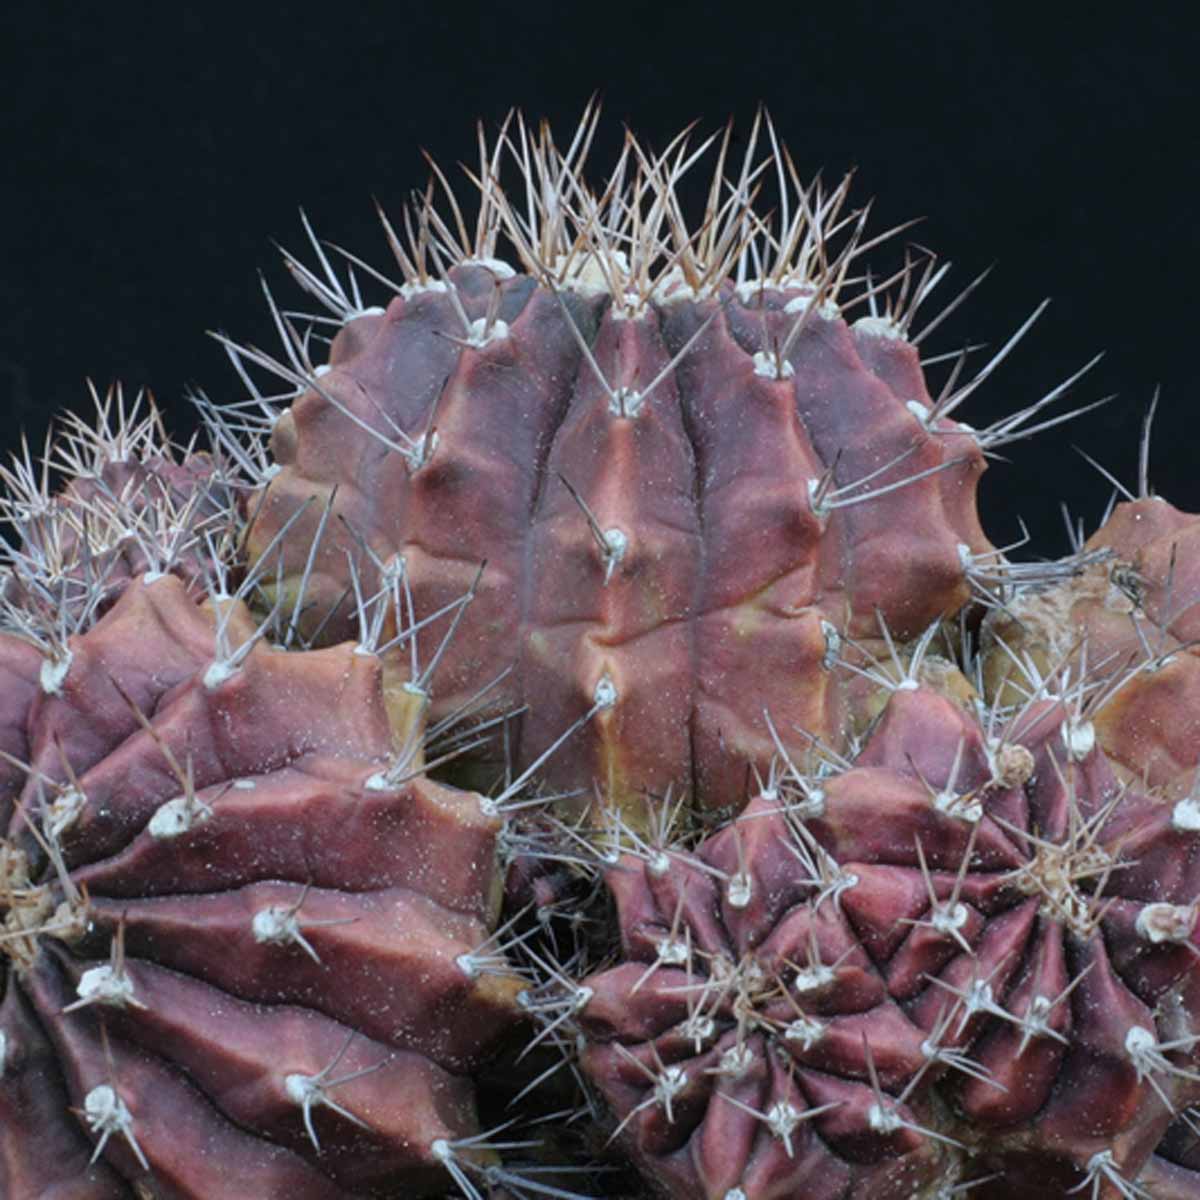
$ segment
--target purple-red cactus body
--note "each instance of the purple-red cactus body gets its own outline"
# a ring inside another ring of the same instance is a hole
[[[1137,1195],[1141,1174],[1186,1177],[1184,1163],[1153,1158],[1172,1124],[1200,1097],[1200,1074],[1195,1070],[1200,830],[1180,820],[1177,804],[1121,786],[1101,751],[1073,743],[1070,707],[1052,698],[1030,703],[1002,729],[983,729],[974,714],[922,687],[897,690],[851,766],[814,776],[803,793],[775,787],[696,849],[625,855],[606,875],[619,911],[624,962],[583,981],[592,994],[579,1019],[589,1041],[583,1064],[612,1107],[631,1151],[670,1196],[764,1200],[769,1197],[946,1196],[960,1182],[982,1197],[1060,1197],[1077,1185],[1097,1196]]]
[[[750,764],[764,765],[775,749],[760,720],[768,707],[787,746],[799,749],[796,726],[840,744],[847,704],[829,667],[845,638],[910,640],[969,600],[971,564],[994,553],[976,521],[975,494],[986,442],[934,405],[903,321],[879,315],[841,315],[839,288],[855,247],[834,253],[832,210],[811,211],[805,198],[763,278],[732,282],[714,247],[708,258],[677,229],[609,231],[582,215],[579,230],[549,231],[546,245],[521,250],[522,274],[480,249],[433,278],[411,272],[386,310],[353,310],[318,367],[289,347],[293,367],[273,365],[296,388],[296,399],[274,424],[270,444],[277,464],[247,538],[252,558],[295,518],[283,545],[285,594],[306,578],[313,624],[344,637],[353,572],[372,589],[386,565],[400,562],[418,609],[432,613],[472,589],[473,601],[443,664],[435,714],[451,711],[484,680],[500,679],[488,702],[495,713],[522,708],[512,765],[536,763],[569,722],[586,718],[588,728],[544,763],[543,776],[559,790],[601,786],[612,799],[636,809],[643,793],[685,789],[702,810],[725,806]],[[675,202],[666,178],[647,166],[630,192]],[[521,247],[521,230],[497,203],[496,216]],[[596,708],[600,685],[611,686],[612,704]]]
[[[591,193],[581,173],[597,116],[591,107],[566,151],[515,118],[481,154],[474,233],[441,173],[388,238],[402,276],[387,307],[365,306],[353,267],[342,277],[305,221],[319,268],[286,265],[331,317],[272,309],[283,359],[222,339],[251,395],[226,407],[197,396],[212,453],[170,445],[156,416],[110,392],[92,429],[70,417],[39,468],[26,452],[0,471],[0,515],[18,534],[0,546],[0,1192],[13,1200],[443,1197],[489,1200],[655,1194],[671,1200],[1193,1200],[1200,1195],[1200,558],[1200,521],[1141,491],[1062,564],[1013,564],[985,538],[974,507],[986,453],[1017,438],[1063,388],[979,431],[956,414],[1012,347],[960,383],[968,349],[927,384],[915,316],[946,271],[911,249],[890,279],[863,264],[864,213],[845,210],[849,185],[802,187],[767,121],[757,121],[739,169],[722,141],[703,219],[684,217],[679,180],[702,156],[683,135],[658,155],[630,137],[609,186]]]
[[[518,1019],[517,980],[474,970],[472,956],[487,939],[499,893],[495,841],[500,823],[471,796],[413,776],[381,788],[376,781],[394,753],[378,659],[348,645],[301,653],[248,643],[256,632],[243,605],[228,597],[198,607],[180,579],[135,579],[91,630],[68,640],[66,660],[55,665],[15,638],[0,638],[3,691],[3,948],[8,962],[0,1020],[0,1191],[11,1197],[254,1196],[331,1197],[441,1194],[450,1183],[434,1145],[477,1134],[472,1073]]]

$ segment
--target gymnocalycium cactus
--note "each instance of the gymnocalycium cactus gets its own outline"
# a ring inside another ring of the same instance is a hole
[[[112,572],[126,545],[37,565],[41,540],[16,547],[8,618],[19,635],[0,634],[0,822],[0,945],[5,977],[0,1013],[0,1189],[6,1197],[247,1196],[339,1197],[443,1194],[452,1181],[445,1156],[480,1134],[471,1075],[522,1017],[516,998],[524,984],[489,945],[500,896],[496,842],[502,819],[474,797],[425,778],[423,715],[401,730],[377,644],[366,637],[323,650],[290,649],[284,624],[254,621],[243,601],[255,578],[230,593],[221,548],[184,527],[177,571]],[[118,476],[154,475],[164,456],[113,442],[103,424],[91,447]],[[26,527],[38,533],[74,521],[85,490],[75,481]],[[71,631],[45,621],[48,596],[58,596]],[[205,557],[207,591],[195,595],[197,555]],[[149,506],[165,503],[154,485],[136,494]],[[473,1165],[485,1170],[494,1157],[486,1148]],[[71,604],[88,587],[95,604]],[[123,427],[134,422],[118,402]]]
[[[11,541],[0,587],[0,953],[0,1183],[15,1200],[45,1196],[662,1196],[731,1200],[1182,1197],[1200,1195],[1197,725],[1192,697],[1193,521],[1142,488],[1064,562],[1015,565],[980,530],[973,495],[987,452],[1066,416],[1043,414],[1074,379],[982,431],[960,423],[961,406],[1007,354],[1016,337],[968,382],[955,355],[936,388],[923,375],[917,320],[946,269],[911,253],[891,279],[869,273],[865,212],[847,210],[849,187],[804,186],[768,121],[755,123],[742,163],[729,165],[729,136],[650,152],[632,137],[599,193],[582,174],[599,113],[590,108],[567,148],[511,119],[471,173],[480,208],[470,225],[441,171],[388,237],[402,276],[393,282],[351,255],[342,274],[305,220],[317,266],[286,265],[327,312],[307,319],[269,302],[285,348],[279,357],[223,339],[250,398],[199,403],[212,451],[173,454],[157,422],[112,395],[47,447],[52,480],[26,452],[4,471]],[[717,160],[700,220],[685,215],[680,183],[707,151]],[[362,299],[363,271],[395,292],[385,310]]]
[[[957,410],[992,368],[931,398],[922,374],[913,323],[943,271],[911,260],[897,280],[864,281],[865,213],[845,211],[849,185],[804,187],[772,134],[766,163],[756,162],[761,126],[755,126],[742,166],[726,179],[728,137],[720,146],[703,221],[685,219],[676,186],[700,154],[682,137],[654,156],[630,138],[608,189],[588,192],[581,173],[597,114],[589,112],[567,151],[521,127],[480,148],[478,222],[469,230],[447,185],[451,215],[442,219],[430,190],[408,215],[406,240],[386,226],[401,273],[388,308],[367,307],[313,238],[320,269],[288,263],[337,328],[323,363],[314,338],[273,307],[285,349],[281,358],[226,342],[237,364],[284,380],[290,408],[261,397],[255,419],[270,428],[270,465],[247,543],[252,556],[307,504],[284,548],[283,594],[303,583],[326,636],[345,636],[351,563],[371,585],[398,556],[419,609],[434,611],[467,589],[480,561],[489,564],[444,668],[436,716],[493,678],[492,712],[528,705],[511,748],[518,768],[542,756],[568,719],[587,719],[587,729],[547,763],[546,779],[562,791],[593,786],[639,813],[644,792],[684,787],[701,810],[730,804],[750,763],[764,765],[774,750],[760,719],[768,707],[789,750],[802,747],[796,726],[837,744],[853,707],[831,667],[844,640],[908,639],[959,611],[999,559],[977,524],[974,496],[985,453],[1011,440],[1060,391],[981,432],[959,424]],[[775,224],[752,207],[757,189],[777,173],[779,197]],[[517,158],[524,194],[507,194],[500,181],[506,155]],[[616,700],[601,713],[591,711],[601,681],[611,683]],[[502,239],[515,250],[516,266],[496,258]],[[326,530],[315,558],[309,550],[322,521]]]

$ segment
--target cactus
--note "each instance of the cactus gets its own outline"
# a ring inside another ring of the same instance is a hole
[[[1140,494],[1128,493],[1089,540],[1078,539],[1078,553],[1086,557],[1086,569],[1052,588],[1030,590],[989,616],[985,632],[991,651],[988,657],[988,685],[997,695],[1005,696],[1031,667],[1042,673],[1071,670],[1090,681],[1080,712],[1122,779],[1160,789],[1165,797],[1182,798],[1193,790],[1200,761],[1200,661],[1196,658],[1197,622],[1198,520],[1151,493],[1143,468]]]
[[[62,640],[51,626],[42,645],[1,634],[0,786],[4,991],[0,1012],[0,1191],[10,1197],[133,1195],[303,1197],[439,1195],[452,1185],[447,1148],[479,1138],[472,1076],[522,1016],[515,1000],[522,983],[490,948],[500,888],[495,847],[501,821],[474,796],[432,783],[422,772],[424,732],[416,720],[400,739],[390,719],[384,665],[364,640],[321,650],[285,649],[279,627],[255,623],[242,599],[255,584],[252,576],[230,595],[219,556],[208,561],[208,599],[197,603],[185,554],[179,572],[126,576],[113,597],[102,555],[89,584],[103,594],[100,617]],[[83,493],[72,485],[40,520],[73,521]],[[25,577],[23,594],[51,590],[53,580]],[[23,546],[18,561],[35,562],[39,543]],[[137,477],[145,465],[130,460],[123,473]],[[494,1156],[484,1146],[476,1165],[482,1170]],[[23,612],[27,634],[40,613]]]
[[[975,487],[987,453],[1010,440],[1060,391],[983,431],[959,424],[958,408],[994,367],[931,398],[922,374],[914,322],[944,270],[911,257],[896,279],[862,283],[860,257],[880,240],[864,234],[864,213],[847,211],[847,187],[803,186],[771,129],[766,175],[778,175],[779,221],[772,227],[750,207],[764,171],[756,161],[761,124],[751,134],[744,165],[726,182],[728,139],[720,144],[707,212],[688,225],[675,188],[699,154],[680,139],[655,156],[630,138],[609,189],[594,197],[580,177],[596,114],[589,113],[567,151],[521,127],[480,148],[478,222],[470,231],[447,184],[451,216],[441,218],[429,191],[407,217],[408,240],[386,228],[402,274],[387,310],[365,306],[354,281],[344,283],[309,228],[320,267],[310,270],[289,255],[291,272],[333,315],[328,361],[271,301],[286,353],[281,358],[225,340],[239,369],[259,368],[286,382],[288,410],[256,390],[273,460],[248,537],[251,558],[308,504],[283,549],[285,595],[302,579],[327,636],[344,636],[351,563],[369,584],[399,555],[418,607],[432,612],[466,589],[479,563],[488,567],[446,663],[435,716],[493,677],[492,712],[528,706],[511,746],[516,767],[538,760],[570,719],[588,726],[546,764],[547,784],[561,791],[599,786],[637,814],[642,794],[685,786],[700,810],[729,805],[749,765],[764,766],[774,750],[759,717],[768,706],[789,749],[800,750],[796,725],[837,745],[852,708],[829,664],[843,638],[878,643],[882,624],[901,643],[960,610],[998,559],[975,518]],[[505,156],[516,156],[526,194],[509,197],[501,183]],[[315,561],[309,552],[328,499],[334,513]],[[595,688],[610,681],[616,701],[596,712]],[[495,257],[502,236],[516,249],[517,267]]]
[[[1078,720],[1075,688],[1043,684],[1015,711],[963,704],[907,676],[851,761],[827,752],[802,765],[785,758],[740,816],[692,849],[669,842],[631,844],[606,874],[620,914],[622,962],[581,982],[590,994],[579,1018],[589,1044],[582,1061],[619,1118],[618,1130],[635,1155],[672,1196],[949,1196],[955,1187],[988,1196],[1141,1195],[1139,1176],[1170,1128],[1200,1097],[1197,1045],[1197,825],[1194,800],[1172,801],[1124,786]]]
[[[940,359],[943,383],[927,382],[918,347],[943,318],[924,313],[947,268],[911,252],[891,278],[869,273],[865,212],[848,210],[849,184],[804,186],[765,118],[731,167],[729,135],[652,153],[631,137],[598,194],[582,177],[599,114],[591,106],[566,150],[516,117],[480,149],[472,226],[441,171],[387,237],[402,273],[395,283],[349,254],[342,273],[306,222],[316,267],[286,254],[287,268],[329,315],[284,313],[268,290],[282,357],[220,337],[250,396],[225,404],[196,396],[211,448],[172,448],[153,409],[98,396],[95,428],[72,417],[38,467],[27,449],[4,470],[1,514],[15,529],[0,580],[0,1187],[14,1197],[241,1194],[245,1196],[665,1197],[716,1200],[1003,1197],[1179,1200],[1200,1194],[1200,1007],[1191,542],[1195,520],[1149,494],[1145,447],[1139,489],[1062,563],[1014,564],[979,528],[974,491],[989,451],[1071,415],[1046,411],[1078,376],[985,430],[960,423],[961,406],[1005,358],[1026,325],[968,382],[964,354]],[[717,159],[700,220],[684,216],[683,180],[706,152]],[[385,310],[362,299],[362,271],[396,293]]]

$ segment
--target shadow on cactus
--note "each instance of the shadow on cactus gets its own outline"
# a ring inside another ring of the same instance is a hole
[[[968,379],[969,354],[929,355],[924,341],[976,285],[927,314],[947,268],[914,249],[890,277],[871,273],[865,211],[849,207],[849,185],[805,184],[764,118],[735,163],[729,133],[652,151],[630,136],[600,191],[583,174],[599,116],[590,106],[565,149],[515,116],[480,144],[469,207],[440,172],[385,234],[400,272],[394,280],[306,230],[315,262],[284,261],[322,313],[285,312],[267,292],[282,352],[223,342],[248,394],[238,401],[196,397],[211,446],[172,448],[152,410],[97,396],[96,427],[71,417],[38,463],[27,450],[3,470],[9,526],[0,599],[0,952],[0,1184],[9,1196],[466,1196],[468,1200],[651,1194],[708,1200],[1189,1197],[1200,1194],[1197,733],[1193,692],[1194,521],[1150,495],[1146,475],[1097,535],[1059,563],[1015,563],[980,530],[974,492],[989,453],[1074,413],[1050,409],[1084,371],[985,430],[958,419],[1041,310]],[[692,217],[680,196],[707,161],[706,206]]]

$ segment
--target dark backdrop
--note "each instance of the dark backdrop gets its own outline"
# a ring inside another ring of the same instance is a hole
[[[735,115],[743,132],[763,100],[806,175],[857,168],[856,202],[876,197],[875,229],[923,216],[909,236],[953,261],[960,285],[994,262],[994,274],[935,339],[947,351],[971,340],[1000,345],[1044,296],[1055,301],[1016,354],[971,400],[963,417],[977,425],[1038,397],[1102,349],[1107,357],[1072,393],[1077,403],[1118,392],[1108,408],[1010,450],[985,479],[982,507],[994,541],[1014,538],[1020,513],[1033,530],[1032,555],[1066,550],[1059,501],[1094,523],[1110,487],[1071,447],[1079,444],[1132,486],[1139,421],[1156,385],[1163,397],[1154,438],[1154,483],[1183,507],[1200,508],[1200,479],[1193,467],[1197,306],[1192,296],[1200,255],[1196,224],[1198,18],[1170,16],[1186,6],[1143,4],[1104,18],[1091,6],[970,4],[648,5],[366,4],[335,5],[11,5],[0,18],[3,94],[0,110],[0,420],[6,449],[26,430],[37,442],[56,409],[87,406],[86,379],[150,388],[182,435],[192,426],[183,390],[195,383],[215,397],[238,394],[236,382],[207,330],[220,329],[245,342],[271,343],[257,271],[291,294],[271,242],[301,248],[300,205],[323,235],[386,267],[389,257],[373,213],[373,195],[393,212],[426,177],[420,147],[448,166],[472,156],[475,119],[495,124],[513,104],[567,133],[593,89],[601,91],[606,119],[596,161],[610,161],[625,121],[658,146],[695,117],[709,130]]]

